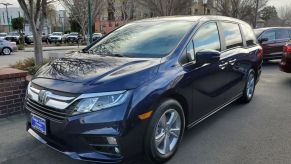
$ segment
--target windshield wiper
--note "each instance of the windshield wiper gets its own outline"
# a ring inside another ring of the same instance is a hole
[[[120,54],[116,54],[118,53],[114,54],[110,54],[109,56],[122,57],[124,57],[124,55]]]

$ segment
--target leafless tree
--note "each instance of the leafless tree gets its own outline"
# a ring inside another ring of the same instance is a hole
[[[256,12],[260,13],[259,12],[267,5],[268,0],[258,0],[258,11],[257,11],[256,10],[256,0],[216,0],[216,6],[213,7],[216,11],[222,15],[236,18],[244,20],[249,22],[250,23],[254,24],[254,23]]]
[[[42,41],[42,35],[43,25],[45,20],[47,16],[47,8],[48,4],[55,2],[52,0],[18,0],[18,2],[24,13],[31,27],[32,32],[34,41],[34,49],[35,61],[36,65],[39,65],[43,63]]]
[[[62,1],[64,7],[68,10],[72,19],[78,22],[81,28],[82,34],[84,37],[86,34],[86,32],[88,28],[88,8],[87,1],[81,0],[61,0],[61,3]],[[92,16],[93,20],[95,20],[100,13],[105,1],[103,0],[92,0],[91,2]]]
[[[132,19],[133,18],[133,14],[135,6],[135,1],[133,0],[120,0],[119,4],[120,2],[120,5],[119,6],[121,14],[121,21],[123,22],[127,22],[127,21]]]
[[[281,6],[283,7],[279,8],[278,15],[281,19],[282,21],[281,25],[291,25],[291,5],[287,6]]]
[[[137,0],[142,6],[146,7],[151,11],[152,11],[155,16],[168,16],[172,15],[185,14],[188,5],[191,5],[192,1],[193,0]]]

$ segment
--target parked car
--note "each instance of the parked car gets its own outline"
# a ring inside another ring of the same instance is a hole
[[[12,42],[16,42],[18,45],[20,42],[20,34],[17,32],[12,32],[8,33],[7,37],[6,35],[4,39],[9,41]]]
[[[1,40],[5,39],[5,38],[7,35],[7,33],[0,33],[0,40],[3,39]]]
[[[40,68],[28,86],[25,106],[27,115],[27,130],[34,137],[43,143],[75,159],[105,163],[112,163],[124,161],[142,154],[152,161],[158,163],[167,161],[174,155],[182,138],[185,129],[192,127],[229,104],[237,100],[246,103],[251,101],[254,94],[256,84],[260,78],[262,59],[262,49],[257,43],[255,35],[251,27],[245,22],[231,18],[219,16],[186,16],[184,17],[162,17],[136,21],[123,26],[102,38],[85,53],[76,52],[69,56],[58,59]]]
[[[62,43],[63,41],[63,37],[64,37],[62,32],[53,32],[53,33],[49,35],[48,39],[49,43],[54,43],[52,42],[57,43],[57,42]]]
[[[48,37],[50,36],[44,33],[42,33],[42,42],[48,43],[49,41]]]
[[[17,47],[16,42],[12,42],[2,39],[0,39],[0,52],[1,52],[0,54],[6,55],[10,55],[12,53],[10,52],[14,52],[17,51]]]
[[[283,47],[288,40],[290,40],[291,36],[291,28],[289,27],[269,27],[267,28],[262,28],[256,29],[254,30],[256,34],[258,40],[263,49],[264,54],[263,57],[264,61],[266,61],[276,59],[281,59],[282,57],[283,51]]]
[[[32,44],[34,42],[33,35],[25,35],[24,38],[25,43],[28,44]]]
[[[100,33],[94,33],[92,38],[93,42],[100,39],[100,37],[101,39],[103,35]]]
[[[280,67],[281,71],[288,73],[291,73],[291,41],[287,42],[283,48],[283,55],[280,63]]]
[[[69,42],[74,43],[74,42],[78,43],[80,39],[81,41],[82,38],[79,33],[75,32],[71,32],[66,38],[66,42]]]

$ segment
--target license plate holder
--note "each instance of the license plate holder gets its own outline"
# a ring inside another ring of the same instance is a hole
[[[33,114],[31,116],[31,127],[36,130],[40,132],[45,135],[47,134],[46,120],[45,119]]]

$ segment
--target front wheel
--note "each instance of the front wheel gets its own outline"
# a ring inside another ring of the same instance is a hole
[[[2,49],[2,53],[5,55],[10,55],[11,53],[11,49],[7,47],[5,47]]]
[[[245,86],[242,97],[241,96],[240,100],[242,103],[247,103],[251,101],[253,97],[255,89],[256,81],[256,77],[255,73],[253,69],[249,70],[246,83]]]
[[[169,99],[160,104],[160,105],[154,113],[149,125],[146,137],[145,144],[145,151],[147,156],[152,162],[157,163],[162,163],[168,161],[175,153],[183,136],[185,124],[185,120],[183,110],[181,105],[175,100]]]

